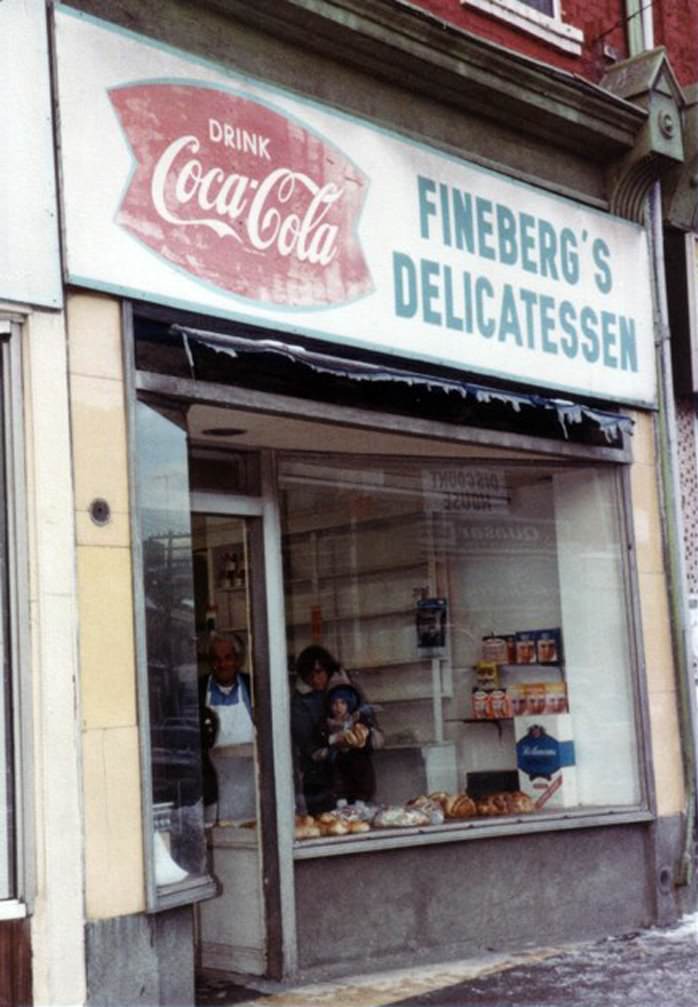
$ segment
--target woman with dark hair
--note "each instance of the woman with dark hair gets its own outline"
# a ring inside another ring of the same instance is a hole
[[[291,719],[298,812],[316,814],[333,809],[338,799],[370,801],[375,793],[375,777],[370,753],[382,745],[382,735],[375,722],[372,707],[365,705],[358,690],[331,654],[320,645],[311,645],[301,652],[296,662],[297,682],[291,705]],[[346,703],[345,721],[341,729],[332,717],[336,703]]]
[[[323,646],[311,645],[303,650],[296,661],[296,686],[291,702],[291,730],[294,752],[298,812],[315,814],[335,808],[336,798],[333,785],[332,767],[327,760],[318,755],[321,744],[320,735],[326,716],[326,692],[331,680],[335,684],[343,674],[337,661]],[[344,675],[343,682],[349,682]]]

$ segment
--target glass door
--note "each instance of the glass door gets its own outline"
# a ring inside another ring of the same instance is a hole
[[[192,513],[192,551],[199,707],[201,720],[204,817],[211,873],[220,885],[220,897],[200,905],[199,928],[200,961],[203,968],[262,975],[266,972],[267,952],[260,823],[257,690],[259,677],[267,673],[259,664],[265,649],[258,638],[264,613],[257,611],[255,585],[260,576],[254,543],[261,518],[196,512]]]

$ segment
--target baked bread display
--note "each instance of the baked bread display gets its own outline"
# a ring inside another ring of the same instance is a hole
[[[431,824],[431,816],[420,808],[399,806],[389,806],[378,812],[373,821],[373,827],[383,829],[425,826]]]
[[[460,793],[453,795],[448,795],[443,805],[445,816],[449,819],[460,819],[472,817],[477,814],[477,810],[475,802],[465,793]]]

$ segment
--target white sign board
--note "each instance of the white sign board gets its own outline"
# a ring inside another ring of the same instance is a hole
[[[655,394],[649,255],[644,231],[638,226],[473,165],[397,135],[61,7],[56,19],[67,268],[70,281],[329,341],[373,349],[545,387],[637,404],[654,403]]]
[[[46,6],[43,0],[4,0],[0,4],[0,62],[3,78],[0,106],[0,136],[4,139],[0,166],[0,300],[58,308],[62,302],[62,281],[60,264],[52,124],[52,104],[50,87]]]

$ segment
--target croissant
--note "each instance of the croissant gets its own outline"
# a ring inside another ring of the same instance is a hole
[[[445,799],[442,803],[443,810],[447,818],[462,818],[469,817],[476,814],[476,809],[475,804],[469,796],[465,793],[459,793],[454,795],[446,795]]]

